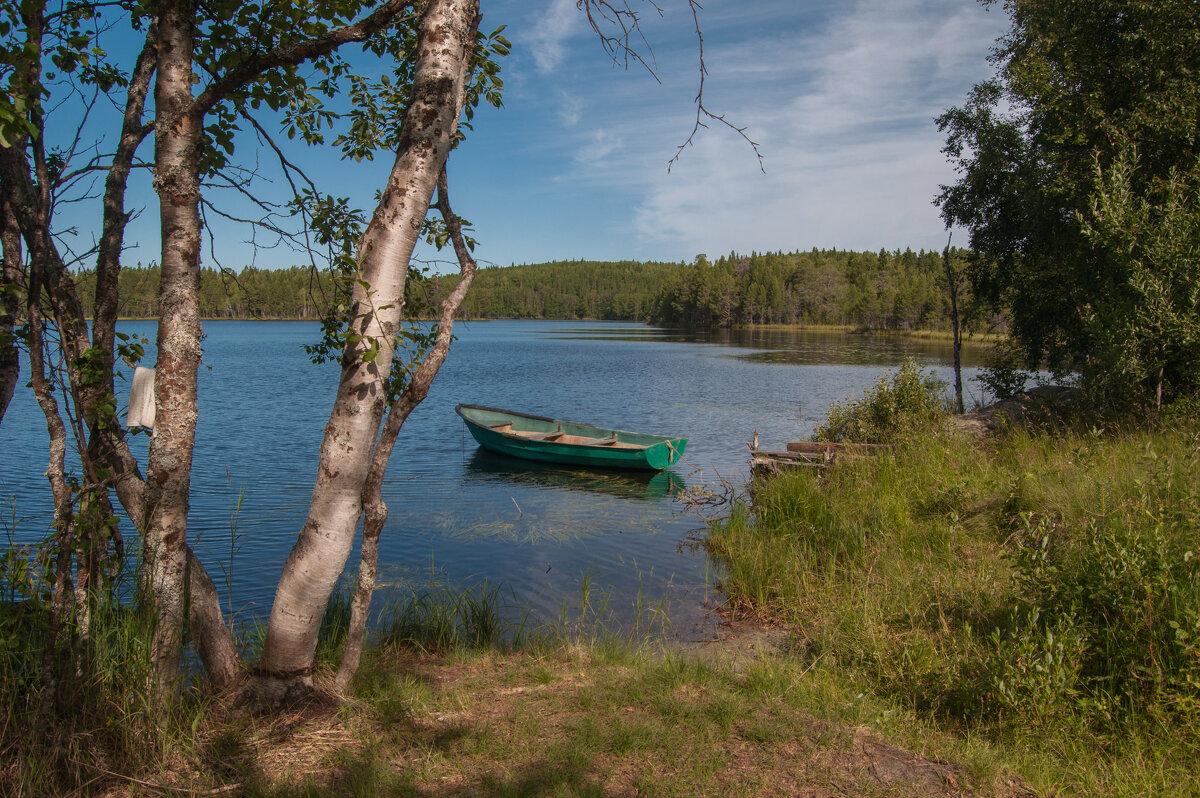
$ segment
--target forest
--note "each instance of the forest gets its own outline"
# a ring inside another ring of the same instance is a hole
[[[732,253],[713,262],[699,254],[691,264],[628,261],[608,262],[582,260],[480,268],[458,314],[460,318],[479,318],[648,320],[662,324],[706,327],[752,324],[830,324],[892,330],[943,329],[949,325],[949,301],[942,254],[911,249],[873,252],[813,249],[809,251],[740,254]],[[206,268],[201,271],[200,315],[213,319],[319,319],[333,298],[332,284],[326,271],[297,266],[273,270],[248,267],[239,272]],[[120,271],[121,316],[128,319],[156,317],[161,269],[139,265]],[[408,290],[425,305],[426,316],[458,285],[458,275],[426,275]],[[95,272],[85,271],[75,277],[82,302],[90,308],[95,288]],[[956,263],[967,257],[964,251],[953,249],[950,256]]]
[[[877,253],[813,249],[807,252],[753,254],[745,256],[732,253],[710,264],[702,254],[692,264],[672,271],[657,293],[651,318],[662,323],[698,326],[756,324],[831,324],[890,330],[943,329],[949,326],[950,302],[942,253],[910,250]],[[962,250],[950,250],[951,262],[960,263],[967,255]]]

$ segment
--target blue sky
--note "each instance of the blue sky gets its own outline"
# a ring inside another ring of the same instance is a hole
[[[515,52],[504,61],[504,109],[481,108],[468,139],[449,164],[453,207],[474,224],[479,262],[503,265],[573,259],[690,261],[698,254],[826,248],[865,250],[943,247],[947,237],[932,198],[955,175],[940,151],[943,143],[933,119],[993,72],[986,55],[1008,22],[999,5],[985,8],[975,0],[707,0],[700,12],[706,68],[705,103],[758,142],[762,169],[753,149],[733,131],[710,122],[668,171],[668,164],[693,127],[699,72],[697,36],[684,0],[659,0],[663,15],[638,0],[646,42],[637,42],[658,79],[639,66],[617,67],[605,53],[573,0],[482,0],[485,30],[505,24]],[[329,190],[369,208],[385,180],[390,158],[354,165],[308,152],[304,161]],[[299,255],[280,248],[255,252],[246,230],[214,222],[214,251],[206,252],[206,264],[274,266],[302,262]],[[156,260],[158,215],[144,173],[130,199],[145,210],[130,232],[128,263]]]
[[[699,66],[696,35],[685,2],[665,1],[661,20],[649,7],[642,20],[661,85],[639,67],[615,70],[572,0],[485,3],[484,27],[505,22],[516,49],[505,65],[505,109],[483,114],[470,140],[451,162],[455,208],[474,223],[480,240],[479,258],[503,265],[559,259],[690,260],[698,254],[838,247],[846,249],[942,248],[947,236],[932,200],[940,185],[954,180],[933,119],[948,106],[961,103],[973,84],[993,74],[986,55],[1008,22],[1000,7],[986,9],[974,0],[708,0],[700,15],[704,41],[706,107],[742,128],[760,147],[763,171],[752,149],[733,131],[711,124],[668,171],[668,162],[692,129]]]

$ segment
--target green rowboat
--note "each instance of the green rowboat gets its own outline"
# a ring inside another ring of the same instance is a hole
[[[458,404],[456,410],[479,445],[496,452],[531,460],[600,467],[659,470],[667,468],[681,457],[687,442],[683,439],[608,429],[476,405]]]

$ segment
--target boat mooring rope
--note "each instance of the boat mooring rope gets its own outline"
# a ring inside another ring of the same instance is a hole
[[[675,454],[678,461],[687,465],[693,469],[693,473],[698,472],[702,472],[702,469],[696,466],[683,458],[682,452],[678,451],[673,445],[671,441],[667,440],[665,442],[669,449]]]

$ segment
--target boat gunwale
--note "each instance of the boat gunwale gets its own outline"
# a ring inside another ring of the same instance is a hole
[[[614,436],[622,435],[655,439],[650,443],[634,443],[623,441],[624,447],[634,447],[644,449],[666,442],[672,442],[686,439],[676,437],[603,427],[592,424],[570,421],[563,419],[541,416],[489,406],[460,403],[455,406],[455,412],[465,421],[471,424],[510,438],[525,440],[529,440],[529,437],[517,434],[513,431],[504,431],[470,417],[462,412],[463,409],[477,410],[559,425],[566,424],[574,427],[595,430]],[[560,445],[581,446],[589,446],[594,444],[572,443],[564,443]],[[553,441],[543,441],[547,443],[553,443]]]

